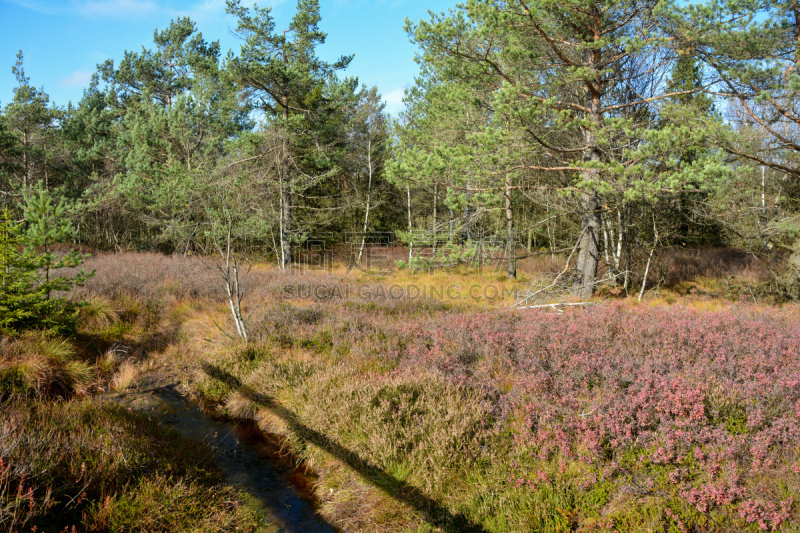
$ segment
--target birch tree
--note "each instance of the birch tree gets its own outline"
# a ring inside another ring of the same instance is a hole
[[[388,134],[386,117],[384,113],[385,105],[375,86],[369,89],[364,88],[359,95],[359,102],[352,119],[353,125],[349,144],[354,166],[354,171],[360,182],[365,183],[363,205],[363,224],[361,228],[362,237],[356,261],[360,264],[366,243],[367,235],[372,226],[371,219],[374,215],[375,204],[376,198],[374,192],[378,177],[382,173],[387,153]]]

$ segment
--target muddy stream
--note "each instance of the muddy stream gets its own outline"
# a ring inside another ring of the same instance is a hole
[[[196,405],[182,396],[175,385],[165,385],[142,388],[140,383],[140,389],[108,395],[108,399],[158,418],[163,423],[169,425],[185,436],[198,441],[209,443],[216,452],[216,461],[230,483],[247,495],[242,504],[258,513],[260,523],[257,533],[334,533],[338,531],[315,514],[314,503],[302,495],[298,489],[289,482],[286,467],[280,465],[253,439],[252,430],[245,425],[214,420],[208,416]]]

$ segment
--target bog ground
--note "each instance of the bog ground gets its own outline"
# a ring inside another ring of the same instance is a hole
[[[381,279],[347,272],[290,274],[258,266],[248,279],[250,341],[237,339],[222,286],[201,259],[130,253],[98,256],[87,263],[99,273],[75,294],[91,302],[75,345],[30,335],[2,344],[2,479],[0,489],[4,524],[14,530],[54,531],[75,526],[77,531],[250,531],[257,527],[253,509],[234,503],[247,500],[216,471],[212,452],[175,435],[170,426],[102,400],[104,389],[137,395],[151,390],[154,380],[178,389],[217,419],[253,421],[268,447],[264,462],[278,462],[300,491],[312,498],[320,519],[343,531],[792,531],[798,528],[797,498],[800,482],[800,310],[708,296],[686,297],[664,290],[639,304],[633,299],[597,299],[592,306],[564,310],[510,309],[507,302],[398,297],[377,288],[425,283],[476,283],[482,278],[473,272],[419,275],[404,273]],[[482,282],[510,292],[518,282],[484,278]],[[299,283],[312,288],[306,297],[298,291]]]

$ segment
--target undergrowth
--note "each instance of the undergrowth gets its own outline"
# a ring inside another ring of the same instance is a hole
[[[617,302],[559,314],[544,310],[513,311],[435,299],[378,297],[382,281],[366,276],[309,274],[301,277],[255,268],[251,288],[250,343],[233,340],[223,295],[195,279],[176,284],[169,275],[180,270],[180,261],[146,257],[155,268],[150,282],[145,267],[134,281],[117,282],[99,276],[81,290],[82,297],[103,296],[114,302],[133,351],[156,340],[163,343],[156,358],[178,370],[196,394],[228,416],[254,419],[265,432],[281,437],[286,450],[319,475],[315,490],[324,518],[346,531],[794,531],[800,529],[797,507],[800,473],[800,314],[797,310],[702,299],[669,306]],[[464,274],[434,274],[426,280],[463,283]],[[147,332],[171,322],[178,325],[170,336],[154,337]],[[125,268],[134,269],[139,258],[127,256]],[[402,285],[415,282],[405,273],[396,280]],[[351,285],[371,288],[349,291]]]
[[[248,531],[254,529],[255,519],[251,512],[237,505],[237,492],[223,483],[223,476],[214,465],[212,448],[181,437],[178,433],[151,420],[145,415],[135,413],[116,405],[93,400],[51,401],[13,398],[2,405],[0,420],[0,529],[7,531],[75,531]]]
[[[396,316],[390,309],[359,312],[343,307],[296,307],[281,304],[265,312],[254,343],[238,352],[206,358],[195,387],[224,404],[228,415],[255,418],[266,432],[284,435],[291,450],[323,473],[318,489],[327,518],[352,530],[411,530],[425,523],[448,530],[526,531],[669,530],[722,531],[793,530],[798,527],[796,504],[800,483],[800,318],[797,311],[758,309],[742,305],[715,311],[617,304],[559,315],[547,312],[438,312],[425,319]]]

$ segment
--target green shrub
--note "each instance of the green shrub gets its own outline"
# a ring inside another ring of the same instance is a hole
[[[77,323],[78,306],[62,297],[53,297],[51,293],[70,290],[74,285],[84,282],[88,276],[81,272],[74,277],[51,277],[50,272],[53,267],[74,266],[83,258],[70,254],[55,262],[49,252],[39,253],[21,231],[21,225],[12,221],[10,213],[7,209],[0,217],[0,334],[15,336],[26,330],[43,329],[55,335],[71,336],[75,334]]]

